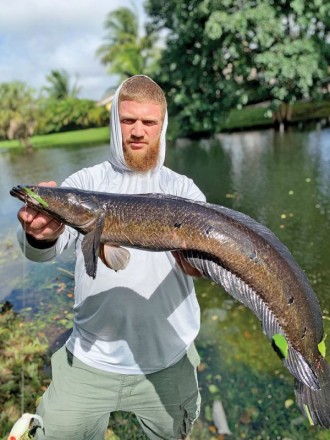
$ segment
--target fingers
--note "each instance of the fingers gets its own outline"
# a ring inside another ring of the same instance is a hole
[[[25,223],[31,223],[38,213],[36,210],[27,206],[23,206],[18,212],[18,218],[21,223],[21,224]]]
[[[43,186],[56,187],[57,185],[58,184],[54,181],[44,181],[46,182],[42,182],[38,183],[38,186]]]
[[[37,215],[35,221],[29,226],[25,229],[27,234],[32,235],[35,239],[40,240],[55,241],[64,230],[64,225],[53,219],[46,223],[44,218],[39,219]],[[43,225],[39,228],[37,225],[39,224]]]
[[[56,240],[59,236],[64,230],[64,225],[51,217],[44,214],[38,212],[31,208],[27,207],[28,208],[22,207],[18,214],[18,218],[22,225],[22,226],[26,233],[32,236],[38,240]]]

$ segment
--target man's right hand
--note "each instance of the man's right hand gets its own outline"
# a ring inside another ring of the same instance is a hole
[[[26,233],[31,236],[36,240],[46,241],[51,242],[55,242],[64,230],[65,225],[51,217],[42,213],[41,213],[30,207],[22,207],[18,213],[18,218],[22,226]],[[56,182],[52,181],[47,182],[41,182],[37,185],[44,186],[48,186],[52,187],[57,186]]]

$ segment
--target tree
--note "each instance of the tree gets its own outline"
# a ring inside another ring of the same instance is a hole
[[[48,93],[49,97],[60,100],[70,97],[71,98],[76,98],[80,91],[81,87],[77,85],[78,81],[77,77],[73,85],[71,87],[71,81],[69,73],[65,69],[60,70],[52,70],[50,74],[46,76],[46,80],[51,85],[43,87]]]
[[[133,75],[140,74],[152,74],[156,64],[159,52],[155,47],[156,37],[154,33],[146,30],[145,34],[141,35],[140,30],[139,17],[131,9],[124,7],[120,7],[107,15],[104,27],[106,30],[105,43],[99,47],[96,54],[100,57],[101,63],[107,66],[110,74],[117,74],[123,80]]]
[[[44,99],[39,101],[38,116],[38,124],[35,130],[40,134],[45,134],[97,127],[103,127],[108,125],[109,114],[104,106],[96,106],[95,102],[91,100],[70,97],[58,100],[52,99]]]
[[[4,83],[0,84],[0,100],[1,104],[0,117],[0,137],[6,139],[19,139],[23,145],[30,148],[32,146],[28,138],[32,136],[36,125],[36,100],[34,96],[34,90],[28,87],[23,82],[13,82],[11,83]]]
[[[289,104],[298,99],[311,97],[318,90],[320,82],[327,74],[329,63],[329,3],[325,0],[306,2],[302,0],[274,0],[270,2],[263,0],[201,0],[175,0],[164,2],[160,0],[147,0],[146,9],[152,20],[153,31],[164,29],[168,30],[167,45],[162,55],[160,81],[168,92],[172,109],[180,115],[181,123],[187,133],[192,132],[211,133],[219,130],[219,124],[226,116],[227,112],[235,106],[243,106],[251,102],[267,99],[275,100]]]

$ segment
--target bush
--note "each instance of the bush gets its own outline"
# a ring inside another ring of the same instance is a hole
[[[37,134],[45,134],[61,132],[89,128],[102,127],[108,125],[109,119],[109,112],[103,107],[97,107],[94,101],[69,97],[63,100],[43,99],[40,102],[36,131]]]

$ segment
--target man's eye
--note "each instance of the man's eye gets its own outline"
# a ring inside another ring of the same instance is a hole
[[[122,121],[121,119],[121,123],[126,124],[133,124],[135,121],[131,119],[123,119]]]

